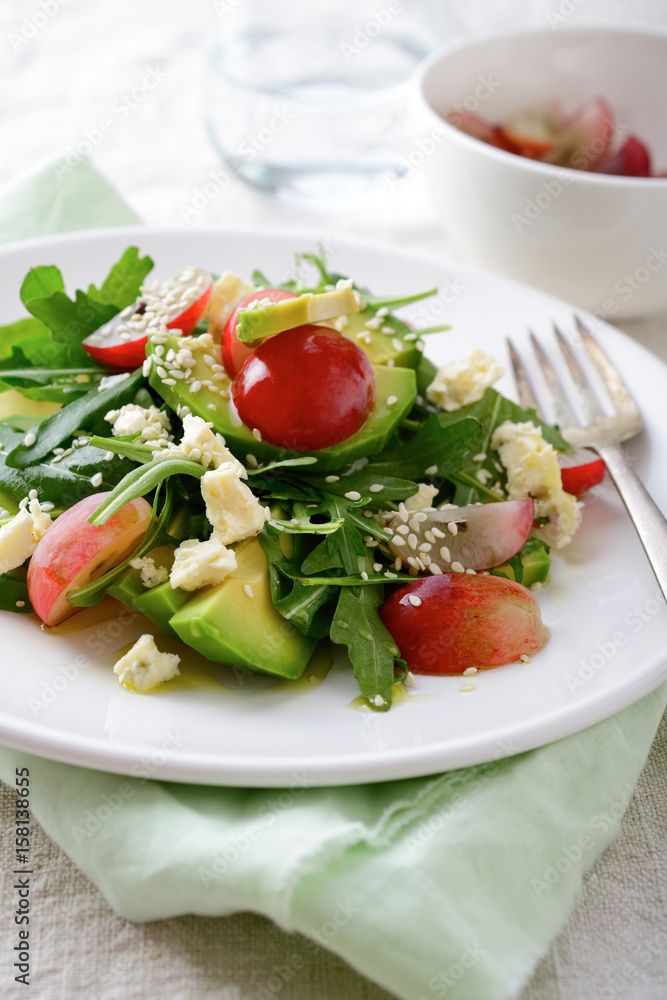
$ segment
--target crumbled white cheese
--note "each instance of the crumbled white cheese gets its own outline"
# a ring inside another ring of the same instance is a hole
[[[504,372],[503,366],[482,351],[476,348],[465,357],[457,361],[448,363],[439,369],[433,381],[426,390],[426,396],[430,402],[446,411],[454,411],[481,399],[486,389],[492,385]]]
[[[131,436],[140,435],[136,443],[142,443],[154,448],[165,448],[173,439],[170,433],[171,427],[168,414],[154,406],[145,407],[135,404],[126,404],[119,409],[110,411],[106,414],[104,419],[112,425],[112,436]]]
[[[264,507],[240,478],[233,464],[229,463],[204,474],[201,480],[201,493],[206,505],[206,516],[223,543],[228,544],[256,535],[263,529],[266,518]]]
[[[216,340],[220,339],[227,321],[236,307],[246,298],[258,289],[248,284],[238,276],[230,272],[226,272],[213,284],[209,313],[209,328]]]
[[[131,373],[129,372],[123,372],[115,375],[103,376],[98,385],[98,391],[103,391],[116,385],[124,381],[130,377]]]
[[[204,421],[201,417],[190,414],[186,414],[183,419],[183,435],[179,444],[160,452],[158,457],[162,457],[167,455],[175,457],[185,457],[198,461],[206,468],[211,467],[215,469],[223,465],[231,464],[235,470],[235,474],[243,478],[247,478],[246,468],[238,461],[226,447],[225,439],[219,434],[213,432],[211,423]]]
[[[130,684],[138,691],[142,693],[163,683],[180,674],[178,667],[180,660],[179,655],[168,653],[161,653],[157,648],[153,636],[149,634],[143,634],[129,651],[114,665],[114,671],[118,677],[121,684]]]
[[[157,567],[152,557],[148,556],[132,559],[129,565],[134,569],[141,570],[140,578],[143,585],[148,589],[152,589],[167,581],[169,577],[168,570],[163,566]]]
[[[215,585],[223,581],[227,575],[237,567],[235,553],[226,547],[215,531],[207,541],[189,539],[181,543],[176,552],[170,575],[170,582],[173,587],[189,591],[193,591],[205,586]]]
[[[531,422],[517,423],[506,421],[494,431],[491,445],[498,451],[501,463],[507,471],[507,493],[509,499],[535,498],[535,517],[553,517],[552,523],[544,528],[534,530],[536,535],[555,547],[560,548],[569,543],[580,525],[582,504],[573,496],[563,490],[560,468],[556,450],[543,438],[542,430]]]
[[[433,499],[439,492],[437,488],[428,484],[420,483],[417,493],[405,500],[405,508],[409,511],[414,511],[431,508]]]
[[[52,523],[50,514],[42,509],[38,499],[31,499],[23,502],[19,511],[12,519],[0,528],[0,575],[20,566],[31,556],[40,540]]]

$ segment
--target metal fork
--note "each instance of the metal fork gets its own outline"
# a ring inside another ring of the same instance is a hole
[[[585,425],[579,422],[566,397],[561,380],[534,334],[530,333],[533,349],[547,389],[547,394],[564,438],[573,446],[591,448],[601,457],[628,511],[662,591],[667,599],[667,522],[643,485],[629,465],[620,444],[642,430],[642,418],[620,375],[579,317],[575,315],[575,323],[581,345],[600,378],[616,409],[614,416],[607,417],[601,409],[585,373],[565,337],[554,323],[554,331],[563,361],[571,377],[571,390],[584,417]],[[519,398],[523,406],[534,407],[540,416],[540,409],[526,370],[509,338],[508,346]]]

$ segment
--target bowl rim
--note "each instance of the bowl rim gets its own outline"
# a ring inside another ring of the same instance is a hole
[[[441,46],[426,57],[415,69],[412,82],[419,95],[422,104],[438,121],[444,129],[446,137],[461,142],[463,146],[497,159],[501,165],[513,164],[519,169],[538,175],[546,175],[546,179],[567,174],[569,184],[576,178],[580,183],[604,186],[619,184],[621,187],[662,191],[667,177],[632,177],[607,174],[561,166],[531,159],[493,146],[464,132],[444,119],[427,98],[424,92],[426,78],[433,68],[454,53],[494,40],[535,36],[580,36],[585,34],[606,35],[626,35],[663,40],[667,45],[667,29],[648,29],[638,26],[585,24],[563,28],[541,28],[511,29],[475,34]]]

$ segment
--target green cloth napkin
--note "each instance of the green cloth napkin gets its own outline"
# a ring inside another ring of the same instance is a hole
[[[0,747],[0,777],[13,786],[15,768],[30,766],[32,810],[42,826],[101,890],[115,910],[132,921],[147,921],[188,913],[219,916],[246,909],[267,915],[287,931],[299,931],[335,952],[368,977],[405,1000],[504,1000],[518,992],[564,921],[577,896],[583,874],[614,837],[667,702],[667,684],[627,710],[573,737],[508,759],[427,778],[346,788],[314,789],[298,785],[282,790],[247,790],[186,785],[112,775],[41,759]],[[135,217],[87,160],[58,178],[49,166],[0,194],[0,229],[15,239],[42,232],[135,221]]]

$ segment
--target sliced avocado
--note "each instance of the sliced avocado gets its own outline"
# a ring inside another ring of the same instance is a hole
[[[247,307],[239,311],[236,332],[238,339],[244,344],[300,326],[323,321],[360,311],[360,300],[351,287],[321,293],[306,292],[296,297],[266,304]]]
[[[416,341],[403,341],[401,331],[405,329],[404,324],[390,316],[384,318],[378,329],[369,329],[365,323],[375,317],[375,310],[367,308],[361,312],[348,316],[348,322],[342,331],[344,335],[355,342],[367,355],[373,365],[385,365],[391,360],[396,367],[417,369],[423,354],[415,347]],[[393,330],[393,333],[382,333],[382,327]],[[356,336],[363,332],[364,336]]]
[[[521,583],[526,587],[530,589],[535,583],[544,584],[547,579],[551,563],[550,555],[543,546],[531,548],[527,545],[526,550],[520,553],[523,572]],[[511,562],[507,562],[490,570],[491,575],[503,576],[510,580],[515,580],[516,578]]]
[[[306,637],[280,615],[273,605],[271,594],[268,561],[258,541],[254,539],[237,550],[237,568],[220,585],[203,589],[190,598],[171,618],[170,624],[182,640],[212,661],[245,668],[289,679],[296,679],[301,676],[317,643],[318,639]]]
[[[415,372],[411,369],[374,364],[375,390],[375,404],[370,416],[359,432],[340,444],[315,452],[297,452],[275,446],[265,441],[257,441],[249,428],[242,424],[227,399],[202,384],[195,394],[182,378],[173,385],[166,384],[157,369],[162,364],[161,357],[155,355],[150,375],[150,384],[174,410],[184,405],[193,413],[212,423],[215,430],[223,435],[229,447],[245,462],[249,453],[262,463],[307,454],[317,458],[317,465],[312,466],[313,471],[325,471],[341,467],[357,459],[381,451],[397,427],[412,408],[416,393]],[[229,389],[229,380],[214,379],[214,372],[204,359],[206,351],[199,348],[192,353],[197,362],[191,370],[193,380],[200,382],[210,381],[224,389]],[[181,339],[169,337],[165,351],[183,346]],[[147,352],[154,355],[156,345],[149,341]],[[389,406],[386,401],[393,397],[397,400]]]
[[[131,568],[107,588],[107,593],[114,598],[131,607],[139,596],[145,593],[147,589],[141,580],[141,570]],[[154,560],[156,567],[164,567],[169,570],[173,564],[174,554],[174,549],[167,546],[163,546],[151,550],[147,555]]]
[[[142,593],[133,600],[133,608],[142,613],[166,634],[174,638],[178,638],[170,623],[172,616],[191,598],[192,594],[179,588],[174,588],[167,582],[151,589],[144,589]]]

